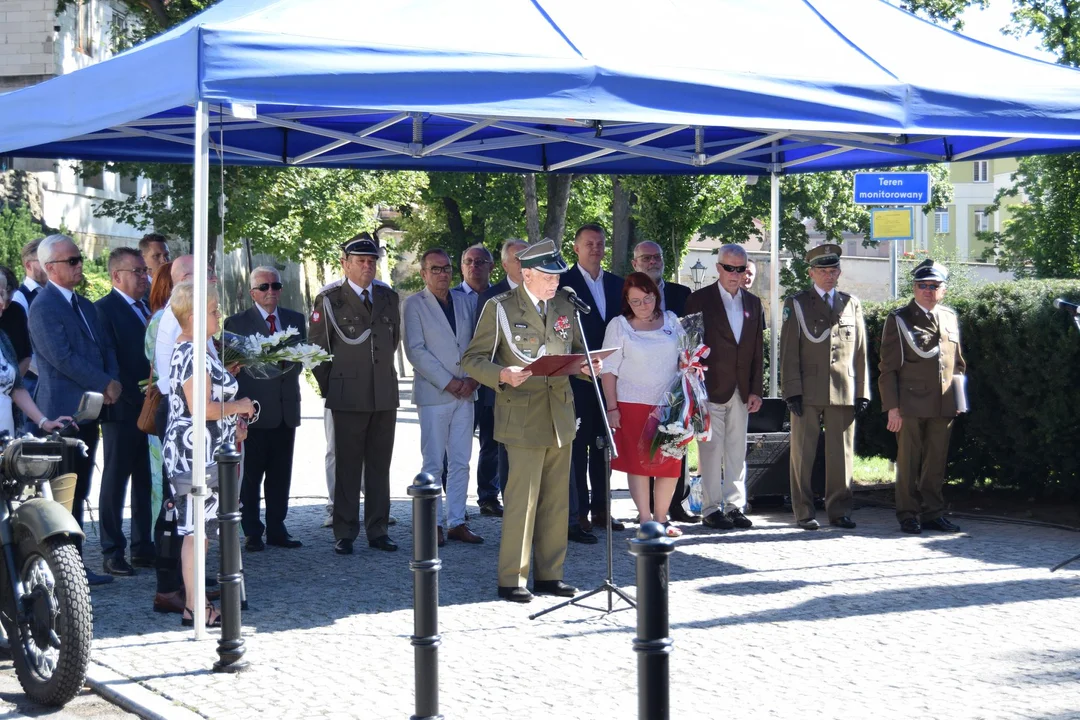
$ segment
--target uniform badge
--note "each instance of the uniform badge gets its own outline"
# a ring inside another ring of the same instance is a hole
[[[789,317],[791,312],[791,308],[789,306],[785,306],[783,310],[782,319],[783,323],[787,321]]]
[[[312,312],[311,318],[312,322],[319,322],[321,317],[319,312],[317,309]]]
[[[521,329],[525,329],[529,326],[528,325],[524,323],[515,323],[513,327]]]
[[[553,328],[560,338],[565,341],[568,337],[568,333],[570,326],[567,316],[563,315],[558,317],[553,327]]]
[[[514,341],[516,342],[520,342],[521,340],[521,336],[519,335],[515,335],[514,337]]]

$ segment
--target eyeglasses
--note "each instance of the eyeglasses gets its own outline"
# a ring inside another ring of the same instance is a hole
[[[446,265],[444,266],[430,266],[427,271],[434,275],[452,275],[453,269],[451,265]]]
[[[465,259],[462,264],[466,266],[471,266],[482,267],[493,263],[492,261],[484,259]]]
[[[940,289],[941,285],[937,283],[925,283],[921,282],[915,284],[918,290],[935,290]]]
[[[149,272],[149,268],[144,267],[140,268],[119,268],[118,271],[123,271],[130,272],[136,275],[141,276],[146,276]]]
[[[266,292],[272,289],[276,291],[282,289],[283,285],[281,282],[275,282],[271,283],[263,283],[252,288],[261,292]]]
[[[745,272],[747,268],[747,264],[735,266],[722,263],[719,263],[720,267],[721,267],[726,271],[730,273],[735,273],[740,274]]]
[[[636,308],[644,306],[651,306],[656,304],[656,297],[648,294],[646,297],[639,299],[628,301],[630,306]]]
[[[81,256],[73,256],[63,259],[48,261],[45,263],[46,265],[60,263],[65,263],[72,267],[82,264],[84,258],[80,255]]]
[[[636,257],[635,259],[640,261],[649,263],[662,261],[663,257],[661,254],[650,254],[648,255],[641,255]]]

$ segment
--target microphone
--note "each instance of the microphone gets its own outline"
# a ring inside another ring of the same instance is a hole
[[[1073,315],[1080,315],[1080,305],[1068,302],[1060,298],[1053,300],[1053,306],[1058,309],[1066,311]]]
[[[588,304],[584,302],[572,287],[566,286],[562,288],[572,305],[581,313],[586,315],[590,313],[592,309]]]

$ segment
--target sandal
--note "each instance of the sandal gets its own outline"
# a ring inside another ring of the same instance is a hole
[[[672,525],[670,521],[663,523],[665,530],[666,536],[670,538],[677,538],[683,536],[683,531],[679,528]]]
[[[221,627],[221,616],[213,604],[208,602],[206,605],[207,618],[206,623],[206,628]],[[182,616],[181,623],[183,627],[194,627],[193,610],[185,607],[184,612],[186,616]]]

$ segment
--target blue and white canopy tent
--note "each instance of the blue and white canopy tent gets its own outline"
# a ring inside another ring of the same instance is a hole
[[[211,148],[227,163],[384,169],[601,173],[715,173],[772,176],[772,327],[778,327],[779,174],[1080,151],[1080,72],[999,50],[923,21],[878,0],[461,0],[225,0],[182,25],[111,60],[0,97],[0,153],[20,156],[125,161],[195,162],[195,266],[207,265],[207,175]],[[204,354],[196,352],[196,397],[204,391]],[[196,593],[202,592],[202,543],[197,541]],[[205,337],[205,318],[196,312],[195,339]],[[205,300],[205,277],[196,277],[197,304]],[[203,408],[196,408],[196,433],[202,433]],[[203,484],[202,464],[197,462],[196,485]]]

